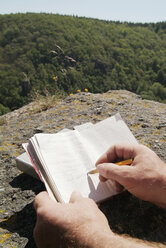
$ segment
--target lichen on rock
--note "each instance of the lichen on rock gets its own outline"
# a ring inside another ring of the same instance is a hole
[[[16,166],[15,157],[23,152],[22,143],[27,142],[30,137],[38,132],[54,133],[59,131],[64,128],[73,128],[73,126],[79,125],[89,121],[94,123],[111,116],[119,112],[139,142],[148,146],[154,150],[163,160],[166,159],[166,105],[153,101],[143,100],[136,94],[123,90],[116,90],[107,92],[102,94],[80,93],[69,96],[62,100],[57,101],[55,105],[40,112],[33,111],[34,102],[19,109],[5,115],[0,118],[0,136],[0,160],[1,164],[0,179],[0,199],[1,197],[0,208],[1,221],[0,228],[0,247],[35,247],[32,232],[35,222],[35,214],[32,202],[36,194],[45,189],[41,182],[26,175],[17,170]],[[113,198],[113,199],[101,204],[101,209],[106,215],[113,230],[118,233],[124,233],[134,237],[159,242],[166,242],[165,228],[166,224],[166,212],[149,203],[141,201],[132,196],[128,193],[124,193]]]

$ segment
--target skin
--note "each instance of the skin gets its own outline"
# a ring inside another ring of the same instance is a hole
[[[36,226],[34,230],[34,235],[37,246],[41,248],[52,247],[102,247],[103,241],[108,238],[111,239],[111,236],[114,236],[113,232],[110,229],[107,220],[102,212],[98,208],[94,201],[90,199],[82,197],[79,192],[74,192],[71,196],[70,202],[68,204],[62,203],[58,203],[52,200],[46,192],[42,192],[35,198],[34,205],[37,215],[37,221]],[[104,234],[101,234],[101,229]]]
[[[96,205],[93,200],[81,196],[79,192],[73,192],[69,204],[62,203],[58,203],[50,198],[46,192],[42,192],[35,198],[34,205],[37,215],[37,220],[34,232],[34,237],[38,248],[68,247],[82,247],[87,248],[100,247],[105,248],[109,247],[120,248],[126,247],[130,248],[151,247],[166,247],[160,244],[154,244],[127,238],[114,234],[110,229],[106,218]],[[117,145],[112,147],[97,161],[96,165],[100,174],[100,180],[104,181],[105,180],[112,179],[116,181],[119,189],[120,184],[130,192],[141,199],[150,201],[160,206],[165,207],[166,203],[164,196],[166,193],[166,164],[152,151],[146,147],[141,145],[132,146],[126,145]],[[112,162],[133,158],[133,162],[131,166],[118,166],[112,163]]]
[[[104,181],[108,179],[112,179],[116,181],[119,186],[119,184],[124,187],[131,193],[137,197],[143,200],[151,202],[161,207],[166,208],[166,197],[165,199],[166,192],[166,164],[150,149],[142,145],[115,145],[108,150],[96,163],[100,176],[100,180]],[[122,161],[130,158],[134,158],[131,166],[118,166],[110,162]]]

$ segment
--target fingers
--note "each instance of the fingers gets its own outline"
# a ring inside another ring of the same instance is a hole
[[[72,203],[80,201],[83,199],[84,199],[80,192],[79,191],[75,191],[71,194],[70,201],[68,202]]]
[[[45,191],[40,193],[35,197],[34,204],[35,211],[36,210],[40,207],[44,205],[47,205],[47,207],[50,201],[52,202],[52,201],[47,192]]]
[[[124,186],[125,186],[126,179],[132,178],[133,176],[133,170],[136,168],[129,166],[118,166],[114,164],[110,163],[104,163],[106,164],[101,164],[97,166],[98,171],[101,177],[108,179],[112,179],[116,181]]]
[[[46,191],[39,193],[35,198],[34,203],[34,207],[36,211],[38,208],[46,206],[47,207],[53,203],[55,202],[50,198],[50,197]],[[82,200],[83,199],[84,199],[81,194],[81,193],[76,191],[74,192],[73,192],[70,198],[70,203],[73,203],[77,201],[77,202]],[[57,208],[58,206],[61,203],[57,203]]]
[[[120,192],[125,188],[123,186],[116,181],[114,179],[115,183],[116,191],[119,192]],[[107,181],[107,178],[103,177],[100,173],[99,175],[99,178],[101,182],[103,182]],[[112,178],[112,180],[113,180],[113,179]]]
[[[133,158],[136,154],[137,150],[139,146],[139,145],[120,144],[119,144],[117,145],[115,145],[109,148],[107,152],[100,157],[96,163],[96,165],[103,163],[116,162],[118,160],[125,160],[131,158]]]
[[[101,182],[103,182],[107,181],[107,179],[103,177],[103,176],[99,174],[99,178]]]
[[[120,191],[121,193],[124,188],[122,185],[115,181],[115,183],[116,191],[120,193]]]

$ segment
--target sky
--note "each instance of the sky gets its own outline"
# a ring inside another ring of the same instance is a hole
[[[19,13],[33,12],[40,13],[40,12],[49,13],[68,15],[80,16],[114,21],[141,22],[143,23],[148,22],[155,22],[166,21],[166,0],[0,0],[0,14]]]

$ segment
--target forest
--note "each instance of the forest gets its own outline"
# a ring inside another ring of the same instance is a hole
[[[33,100],[37,94],[43,95],[68,94],[77,92],[79,90],[83,91],[86,87],[90,93],[100,93],[115,89],[125,89],[139,94],[142,98],[147,99],[154,100],[166,103],[166,22],[154,23],[134,23],[107,21],[82,17],[53,14],[39,13],[29,13],[23,14],[16,14],[0,15],[0,115],[16,109]]]

